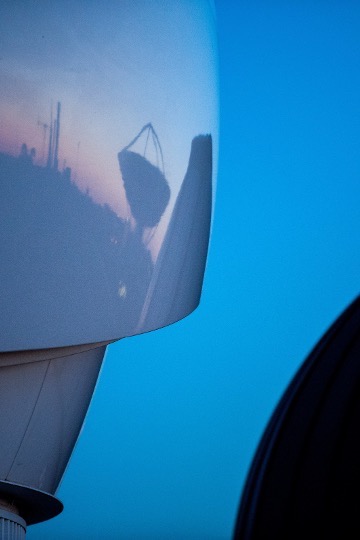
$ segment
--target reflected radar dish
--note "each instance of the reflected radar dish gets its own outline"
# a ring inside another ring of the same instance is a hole
[[[163,155],[159,139],[151,123],[147,123],[138,134],[118,155],[119,163],[125,189],[127,199],[130,206],[131,212],[136,221],[137,225],[141,230],[147,227],[155,227],[159,222],[168,204],[170,197],[170,190],[169,185],[165,177]],[[147,144],[150,134],[154,145],[157,161],[162,161],[156,167],[145,157]],[[147,132],[147,136],[145,150],[143,155],[131,150],[130,150],[142,135]]]

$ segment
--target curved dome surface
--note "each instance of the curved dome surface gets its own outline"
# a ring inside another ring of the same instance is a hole
[[[89,343],[110,341],[163,326],[187,315],[198,304],[206,255],[211,213],[212,151],[191,146],[196,137],[210,134],[216,150],[217,111],[214,22],[211,3],[205,0],[190,3],[176,0],[169,6],[167,2],[110,2],[105,9],[98,4],[81,1],[65,3],[58,0],[50,4],[44,1],[33,4],[2,2],[0,8],[0,31],[2,38],[0,105],[0,242],[2,258],[0,269],[0,314],[2,322],[0,348],[4,352],[82,345]],[[168,283],[166,293],[179,307],[166,315],[159,302],[148,317],[151,293],[161,283]],[[184,264],[187,268],[187,282],[180,295],[170,275],[180,275]],[[203,233],[188,236],[189,251],[178,250],[179,238],[189,227]],[[174,212],[179,206],[179,196],[192,212],[181,211],[183,223],[173,227]],[[162,265],[165,242],[173,263]],[[185,179],[190,173],[194,186],[186,188],[187,198],[183,196]],[[196,174],[191,173],[191,164],[196,162]],[[132,138],[139,130],[144,136]]]

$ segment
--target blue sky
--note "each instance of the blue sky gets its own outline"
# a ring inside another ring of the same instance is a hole
[[[329,325],[358,293],[360,258],[358,247],[360,184],[360,5],[354,1],[217,1],[220,72],[220,141],[218,187],[213,233],[202,302],[198,310],[184,321],[159,331],[118,342],[109,348],[103,370],[84,428],[58,494],[66,506],[62,516],[29,530],[28,539],[185,539],[229,540],[244,479],[260,435],[272,410],[293,373]]]

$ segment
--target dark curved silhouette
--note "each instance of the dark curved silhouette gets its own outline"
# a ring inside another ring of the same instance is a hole
[[[153,227],[158,224],[168,204],[170,197],[170,188],[163,174],[160,170],[149,162],[146,158],[135,152],[127,150],[123,150],[118,156],[126,194],[131,210],[132,214],[140,228]]]
[[[170,189],[164,174],[164,162],[162,150],[159,139],[151,123],[147,123],[136,136],[123,150],[118,153],[118,158],[127,199],[130,206],[131,212],[136,221],[137,228],[139,233],[143,232],[144,228],[151,228],[156,226],[159,222],[170,200]],[[150,133],[153,142],[157,157],[161,159],[162,171],[158,166],[154,166],[146,157],[130,149],[145,132],[147,132],[146,148]]]
[[[260,443],[248,476],[241,503],[233,540],[288,539],[338,539],[360,538],[360,522],[359,518],[360,496],[359,492],[360,478],[360,299],[359,296],[335,322],[319,342],[297,373],[279,403],[268,425]]]

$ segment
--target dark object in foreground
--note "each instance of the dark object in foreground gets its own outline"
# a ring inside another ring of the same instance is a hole
[[[285,539],[335,539],[360,538],[360,521],[359,516],[360,492],[360,303],[359,296],[336,321],[323,337],[301,367],[284,394],[267,427],[258,448],[247,479],[240,507],[234,535],[234,540]]]

